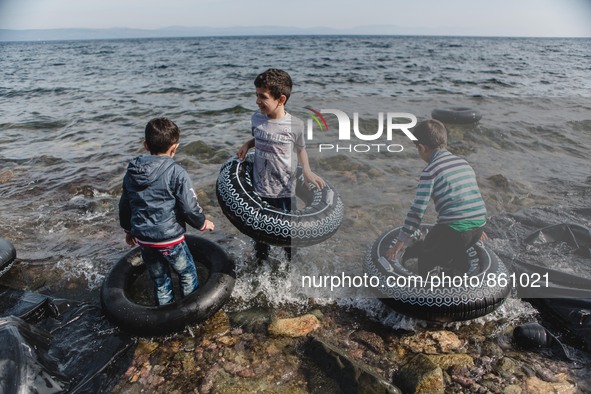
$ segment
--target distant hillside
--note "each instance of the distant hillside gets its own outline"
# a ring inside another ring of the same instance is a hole
[[[282,27],[274,26],[261,26],[259,27],[230,27],[224,28],[202,27],[170,27],[158,29],[134,29],[122,28],[100,29],[74,28],[70,29],[46,29],[20,30],[0,29],[0,41],[39,41],[62,40],[107,39],[128,38],[155,38],[178,37],[209,36],[236,36],[269,35],[425,35],[434,34],[424,29],[405,29],[395,26],[380,26],[358,27],[347,29],[315,28]]]

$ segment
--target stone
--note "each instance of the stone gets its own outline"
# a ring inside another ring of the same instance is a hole
[[[401,389],[404,393],[429,394],[444,394],[445,390],[444,378],[442,369],[438,366],[425,355],[419,354],[413,358],[406,364],[401,367],[395,378],[395,382]]]
[[[141,339],[138,343],[136,348],[135,353],[136,356],[149,354],[151,353],[159,347],[159,345],[157,342],[144,340],[145,339]]]
[[[14,175],[14,174],[12,171],[8,170],[0,173],[0,184],[4,184],[7,183],[13,179]]]
[[[428,359],[432,361],[435,365],[439,366],[442,370],[446,370],[452,366],[461,367],[471,367],[475,366],[473,358],[467,354],[442,354],[440,355],[425,355]]]
[[[501,174],[497,174],[491,176],[485,179],[492,181],[491,182],[497,187],[503,189],[508,189],[509,187],[509,182],[505,176]]]
[[[534,376],[533,376],[526,379],[525,383],[526,393],[550,393],[571,394],[575,394],[577,391],[575,386],[571,383],[565,381],[559,382],[546,382]]]
[[[457,335],[449,331],[442,330],[440,331],[426,331],[418,334],[403,338],[401,343],[415,353],[437,354],[442,353],[449,353],[453,351],[456,351],[464,346],[464,342],[459,339]]]
[[[340,392],[399,394],[401,393],[400,389],[387,381],[377,373],[373,371],[371,367],[357,360],[353,360],[345,353],[325,340],[317,337],[312,337],[306,344],[305,352],[306,356],[326,374],[332,381],[340,387]]]
[[[225,335],[229,333],[231,328],[229,318],[227,314],[221,309],[202,325],[201,329],[203,333],[204,339],[214,339],[221,336]]]
[[[236,343],[238,339],[234,336],[229,336],[226,335],[216,338],[216,341],[220,343],[225,346],[232,346]]]
[[[226,149],[210,145],[203,141],[198,140],[189,143],[185,145],[181,145],[180,152],[188,156],[196,157],[201,162],[212,164],[220,164],[225,162],[232,154]]]
[[[251,333],[261,333],[265,332],[266,328],[270,321],[270,310],[265,308],[255,307],[240,311],[230,313],[230,321],[232,326],[241,328],[244,332]]]
[[[505,387],[503,391],[503,394],[522,394],[522,390],[520,386],[516,385],[509,385]]]
[[[497,363],[494,368],[495,372],[500,376],[506,379],[508,379],[519,374],[521,375],[521,368],[518,362],[508,357],[502,357]]]
[[[351,335],[351,339],[365,346],[370,350],[376,354],[380,354],[384,352],[384,342],[382,338],[376,334],[371,332],[365,331],[356,331]]]
[[[310,314],[306,314],[295,318],[277,319],[271,322],[268,328],[268,333],[275,336],[300,337],[307,335],[320,327],[320,323],[316,316]]]
[[[504,354],[502,348],[498,345],[496,343],[492,342],[488,341],[490,342],[484,342],[482,346],[482,354],[487,355],[493,358],[498,359],[502,358]]]

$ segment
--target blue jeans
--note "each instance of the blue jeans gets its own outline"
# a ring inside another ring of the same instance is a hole
[[[141,251],[143,260],[147,267],[155,286],[155,297],[158,305],[164,305],[173,302],[174,298],[173,288],[170,268],[172,267],[178,274],[180,278],[181,291],[183,297],[193,292],[198,286],[198,278],[194,261],[192,256],[185,242],[184,241],[176,245],[168,248],[154,248],[142,246]]]

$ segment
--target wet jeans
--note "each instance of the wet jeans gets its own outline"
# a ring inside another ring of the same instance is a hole
[[[191,254],[185,242],[184,241],[169,248],[161,248],[141,247],[142,257],[147,267],[155,286],[155,297],[159,306],[173,302],[174,298],[173,287],[170,268],[177,272],[180,278],[180,285],[183,298],[198,288],[198,280],[195,263]]]

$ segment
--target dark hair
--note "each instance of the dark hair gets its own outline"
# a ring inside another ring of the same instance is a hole
[[[173,145],[179,142],[180,136],[180,131],[177,125],[169,119],[165,117],[151,119],[145,127],[145,139],[147,147],[151,154],[157,154],[164,153]]]
[[[421,144],[431,148],[444,148],[447,144],[447,130],[444,124],[437,120],[431,119],[420,122],[412,130],[413,135],[417,138],[416,144]]]
[[[254,83],[255,87],[260,88],[265,88],[269,90],[273,98],[278,99],[282,95],[286,95],[286,102],[289,99],[293,85],[292,80],[288,73],[280,69],[270,68],[256,77]]]

